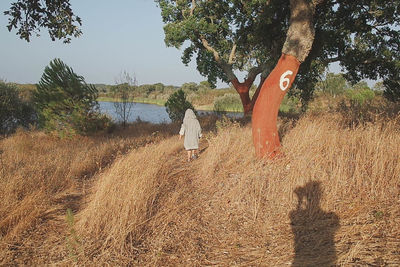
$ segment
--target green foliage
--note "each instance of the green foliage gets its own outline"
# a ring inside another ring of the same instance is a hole
[[[399,72],[399,66],[400,54],[398,49],[400,45],[400,32],[398,28],[400,24],[400,1],[390,1],[390,5],[384,1],[378,1],[362,0],[358,1],[344,0],[333,4],[333,1],[327,1],[318,7],[316,14],[316,25],[320,24],[319,28],[324,29],[319,34],[317,29],[315,48],[323,40],[321,44],[321,51],[340,62],[341,67],[347,71],[345,74],[346,79],[353,83],[366,78],[373,80],[380,78],[388,83],[391,81],[400,79],[393,79]],[[397,93],[400,88],[392,87]]]
[[[216,87],[214,87],[207,81],[203,81],[199,83],[199,90],[204,90],[202,91],[207,90],[213,89]]]
[[[182,90],[187,91],[198,91],[199,88],[197,84],[193,82],[188,82],[190,83],[184,83],[181,87]]]
[[[182,63],[187,64],[195,57],[198,70],[213,85],[218,78],[228,83],[231,79],[229,70],[248,71],[256,66],[266,72],[270,71],[277,61],[286,38],[290,15],[290,1],[268,1],[264,0],[244,1],[200,1],[156,0],[159,5],[164,23],[165,40],[166,44],[180,49],[186,41],[190,44],[183,50]],[[307,59],[301,65],[294,86],[298,91],[290,92],[300,98],[304,107],[312,99],[315,85],[319,76],[331,62],[338,62],[347,71],[346,78],[353,83],[366,78],[374,80],[381,78],[385,83],[386,88],[385,95],[392,99],[399,99],[399,66],[400,54],[398,50],[400,43],[400,1],[391,1],[389,6],[385,1],[355,0],[332,1],[328,0],[317,5],[314,17],[315,33],[314,43]],[[234,60],[230,62],[231,51],[235,51]],[[212,49],[205,47],[205,40]],[[219,57],[219,62],[215,57],[215,51]]]
[[[349,87],[348,83],[343,75],[344,74],[340,74],[328,73],[316,84],[316,89],[323,92],[335,97],[336,96],[343,94],[345,91],[349,89]]]
[[[267,0],[235,1],[224,0],[211,1],[155,0],[161,10],[161,15],[164,23],[165,43],[180,49],[186,43],[190,44],[183,50],[182,61],[187,64],[195,57],[198,71],[207,78],[213,88],[218,78],[228,83],[233,79],[233,70],[248,71],[253,70],[257,75],[264,71],[268,72],[276,63],[285,40],[290,21],[290,1]],[[295,86],[300,90],[298,94],[305,105],[312,97],[317,77],[329,63],[338,62],[347,71],[346,78],[353,83],[368,78],[373,80],[382,79],[385,85],[385,96],[394,101],[398,101],[400,97],[399,75],[400,57],[399,49],[400,45],[400,1],[394,1],[362,0],[344,0],[338,1],[326,0],[317,5],[314,17],[315,37],[309,56],[301,66]],[[73,12],[70,6],[70,0],[46,1],[14,0],[9,10],[4,13],[9,16],[8,30],[18,29],[17,35],[29,42],[32,33],[38,34],[40,28],[47,28],[52,39],[63,39],[65,43],[70,41],[70,36],[81,36],[81,31],[78,27],[82,22]]]
[[[169,116],[172,121],[182,121],[184,117],[185,113],[186,110],[190,108],[194,111],[195,111],[194,107],[193,106],[190,102],[186,100],[186,95],[182,89],[180,89],[174,93],[170,96],[165,104],[166,110]]]
[[[383,84],[384,88],[384,96],[391,101],[396,102],[400,102],[400,68],[399,66],[396,73],[391,75],[388,79],[384,80]]]
[[[31,104],[22,100],[19,95],[17,88],[14,85],[5,83],[2,81],[0,81],[0,134],[9,133],[14,131],[18,126],[22,126],[26,127],[35,121],[36,115],[33,108]]]
[[[9,10],[4,12],[4,14],[9,16],[9,23],[7,27],[10,32],[13,28],[18,29],[17,34],[21,39],[24,39],[29,42],[32,34],[39,35],[40,28],[47,28],[51,39],[54,41],[56,39],[60,39],[64,41],[64,43],[69,43],[71,39],[70,36],[79,37],[82,33],[78,26],[81,25],[81,19],[74,14],[70,6],[70,0],[45,1],[18,0],[13,2]]]
[[[87,134],[100,129],[108,125],[107,118],[99,114],[98,110],[97,95],[97,89],[92,85],[86,84],[83,77],[74,73],[73,70],[59,59],[54,59],[45,69],[42,78],[37,86],[37,90],[33,94],[33,100],[39,116],[39,122],[42,127],[48,131],[56,131],[62,136],[69,136],[77,134]]]
[[[374,99],[375,95],[374,91],[373,91],[367,87],[368,88],[357,88],[352,90],[348,90],[346,93],[347,96],[350,101],[352,107],[361,107],[366,104],[367,104]]]
[[[279,112],[285,114],[296,114],[300,113],[300,99],[294,96],[291,96],[285,95],[284,99],[283,99],[279,109]]]
[[[161,14],[164,22],[165,42],[167,46],[172,46],[179,49],[188,40],[190,45],[183,50],[182,62],[187,65],[195,57],[198,71],[207,78],[209,83],[214,87],[218,78],[228,83],[232,80],[232,70],[248,71],[252,68],[264,66],[272,67],[280,55],[277,51],[283,44],[286,34],[286,27],[289,16],[289,7],[288,3],[276,5],[267,5],[266,1],[226,1],[195,1],[195,6],[192,1],[156,0],[161,10]],[[218,53],[219,59],[215,59],[215,54],[205,47],[205,42]],[[234,49],[236,57],[232,61],[231,54]],[[256,70],[259,74],[262,69]]]
[[[214,100],[213,107],[214,112],[215,112],[219,114],[226,112],[224,111],[237,112],[243,112],[243,107],[240,99],[238,95],[236,94],[225,94],[225,95],[218,97],[217,96]]]

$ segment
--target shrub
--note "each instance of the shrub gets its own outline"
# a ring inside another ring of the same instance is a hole
[[[19,126],[27,127],[27,126],[35,121],[36,117],[35,113],[30,103],[23,101],[19,96],[19,94],[15,86],[4,82],[0,81],[0,134],[8,133],[12,132]]]
[[[344,116],[346,122],[351,125],[355,124],[356,125],[360,123],[364,123],[372,120],[378,109],[375,106],[373,102],[375,95],[374,91],[368,88],[360,88],[362,89],[348,90],[346,93],[346,99],[343,99],[339,104],[339,110]]]
[[[172,121],[182,121],[184,117],[185,113],[186,110],[190,108],[194,111],[195,111],[194,107],[193,106],[190,102],[186,100],[186,95],[182,89],[180,89],[174,93],[170,96],[165,104],[166,110],[169,116]]]
[[[360,107],[368,103],[375,97],[375,92],[368,88],[364,88],[362,89],[352,90],[348,90],[346,94],[346,95],[349,99],[352,106],[358,106]]]
[[[100,115],[98,111],[98,104],[96,100],[98,93],[97,89],[92,85],[86,83],[83,77],[78,75],[69,67],[59,59],[54,59],[45,69],[42,77],[33,95],[35,107],[39,115],[39,121],[41,126],[48,131],[56,131],[62,136],[68,136],[78,134],[86,134],[97,130],[102,125],[106,125],[105,121],[106,117]]]
[[[119,101],[115,101],[114,104],[115,111],[122,123],[123,127],[126,127],[126,125],[129,120],[134,103],[133,102],[134,92],[137,87],[137,82],[136,77],[132,77],[128,72],[124,71],[117,80],[118,84],[112,87],[111,92],[112,90],[113,96]]]
[[[290,96],[286,95],[282,101],[281,106],[280,104],[279,112],[285,114],[296,114],[300,113],[301,109],[300,111],[301,102],[299,98],[295,96],[288,97]]]
[[[222,96],[218,97],[215,98],[213,106],[213,110],[217,113],[223,113],[227,111],[234,112],[243,112],[243,107],[240,100],[239,96],[236,94],[231,94],[229,93]]]

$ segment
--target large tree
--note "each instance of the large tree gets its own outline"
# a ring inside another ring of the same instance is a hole
[[[246,111],[250,111],[254,102],[252,123],[254,144],[258,156],[274,156],[278,151],[280,144],[276,124],[278,109],[282,99],[293,83],[297,74],[296,87],[302,99],[310,99],[317,76],[331,63],[339,62],[346,71],[346,78],[354,82],[364,78],[389,80],[385,84],[399,84],[399,52],[400,36],[398,30],[400,15],[399,1],[383,1],[323,0],[264,0],[244,1],[156,0],[161,9],[164,22],[165,40],[167,45],[179,48],[189,40],[189,46],[184,49],[183,62],[188,63],[191,57],[195,56],[199,72],[213,82],[218,78],[232,83],[240,95]],[[261,72],[261,85],[250,102],[248,90],[255,78]],[[234,73],[235,70],[248,70],[248,74],[243,83],[240,83]],[[398,90],[396,86],[391,86],[391,96],[393,90]],[[268,79],[263,79],[268,73]]]
[[[400,1],[394,1],[364,0],[360,1],[344,0],[337,1],[323,0],[290,0],[290,24],[287,34],[287,38],[282,48],[282,55],[276,66],[264,83],[254,108],[252,125],[253,133],[253,139],[257,156],[273,156],[278,152],[280,144],[276,126],[276,121],[279,104],[292,83],[301,64],[311,66],[317,62],[338,62],[347,70],[346,77],[355,82],[363,78],[375,79],[379,78],[392,81],[399,81],[400,55],[399,51],[400,43],[400,35],[398,30],[400,19]]]
[[[302,90],[292,90],[301,94],[303,99],[310,98],[317,75],[330,63],[338,61],[346,72],[346,78],[353,82],[366,78],[374,79],[381,78],[386,88],[386,94],[394,100],[399,100],[400,46],[400,0],[378,0],[253,0],[249,1],[237,0],[208,1],[204,0],[156,0],[162,11],[162,16],[165,23],[166,45],[180,47],[189,41],[182,58],[185,64],[195,55],[199,72],[207,77],[214,84],[217,78],[233,83],[240,96],[245,110],[250,111],[253,103],[253,138],[257,156],[275,155],[280,147],[276,123],[278,110],[281,100],[292,85],[297,75],[296,87]],[[60,24],[61,36],[69,36],[79,28],[75,27],[63,28],[79,21],[69,10],[69,0],[45,1],[46,5],[36,8],[41,1],[18,0],[13,3],[11,9],[6,14],[10,16],[9,30],[22,21],[22,12],[29,17],[32,2],[36,14],[46,14],[46,7],[53,11],[62,10],[65,6],[70,18]],[[21,24],[19,35],[24,38],[39,27],[48,27],[50,32],[58,27],[52,20],[60,16],[31,16],[32,20],[27,24]],[[249,96],[249,87],[260,73],[261,82],[253,100]],[[236,70],[248,71],[247,77],[240,83],[235,74]]]
[[[162,17],[165,24],[164,30],[165,34],[165,43],[169,46],[180,48],[189,40],[188,46],[183,51],[182,61],[187,65],[195,56],[198,72],[207,77],[209,82],[214,85],[218,79],[232,84],[239,94],[245,113],[250,112],[254,104],[250,99],[249,90],[257,76],[261,74],[260,86],[279,57],[281,48],[285,39],[288,22],[289,10],[288,6],[270,5],[263,4],[258,1],[194,1],[156,0],[162,11]],[[242,83],[237,76],[237,71],[248,72]],[[257,98],[258,90],[253,99]]]

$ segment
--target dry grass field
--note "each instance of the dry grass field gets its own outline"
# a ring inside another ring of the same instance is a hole
[[[274,160],[255,160],[252,146],[250,126],[226,121],[217,123],[217,130],[207,132],[202,140],[200,158],[190,163],[186,163],[182,143],[176,136],[177,126],[145,126],[137,133],[135,127],[128,129],[124,136],[81,138],[74,140],[57,140],[38,132],[20,132],[1,141],[0,196],[0,265],[13,265],[156,266],[400,266],[400,117],[378,118],[371,122],[350,125],[342,113],[323,113],[306,115],[296,121],[281,120],[283,154]]]

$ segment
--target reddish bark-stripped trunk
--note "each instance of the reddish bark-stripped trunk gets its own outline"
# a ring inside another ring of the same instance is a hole
[[[252,129],[253,131],[253,140],[256,150],[256,155],[259,157],[266,155],[273,158],[279,151],[280,144],[277,127],[277,117],[280,104],[288,89],[292,84],[300,66],[300,63],[294,56],[282,54],[276,66],[264,82],[261,89],[255,104],[253,111]]]
[[[257,89],[254,94],[251,100],[250,107],[250,111],[253,111],[254,106],[259,94],[263,84],[266,79],[265,77],[261,77],[261,79],[258,87],[257,88]]]
[[[314,28],[312,21],[316,5],[321,1],[317,0],[312,1],[306,0],[290,0],[291,18],[286,40],[282,51],[282,55],[273,71],[272,71],[263,84],[253,109],[252,126],[253,141],[257,157],[262,157],[267,156],[271,159],[279,153],[280,144],[277,126],[277,120],[278,110],[282,100],[287,91],[291,86],[297,74],[301,62],[305,60],[311,49],[314,38]]]
[[[232,84],[238,93],[240,97],[243,106],[244,112],[244,114],[248,114],[251,112],[252,108],[252,106],[249,93],[251,85],[252,85],[254,79],[248,79],[244,81],[246,82],[240,83],[236,78],[230,82],[232,83]]]

